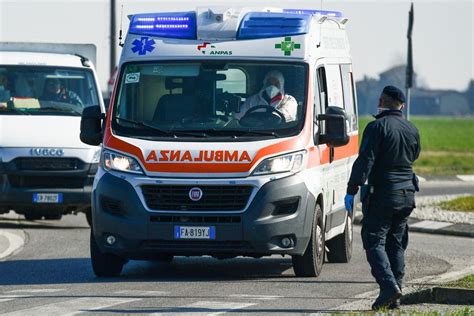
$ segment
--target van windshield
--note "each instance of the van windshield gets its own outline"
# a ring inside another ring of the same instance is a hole
[[[226,137],[237,139],[244,137],[286,137],[298,134],[303,125],[306,97],[307,65],[302,63],[198,61],[186,63],[133,63],[125,64],[122,71],[112,119],[113,131],[122,135],[148,138],[163,137],[177,138],[186,137],[213,138],[218,137]]]
[[[84,107],[100,104],[93,75],[91,71],[86,69],[55,67],[24,65],[26,66],[4,66],[0,65],[0,115],[57,115],[80,116]]]

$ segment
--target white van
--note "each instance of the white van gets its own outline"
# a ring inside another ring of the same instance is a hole
[[[296,276],[316,276],[320,274],[325,256],[331,262],[349,262],[352,249],[352,217],[345,211],[343,199],[352,164],[357,157],[358,145],[357,109],[350,52],[345,27],[347,20],[338,12],[308,10],[241,8],[219,9],[205,8],[187,12],[139,14],[132,16],[107,117],[104,122],[100,107],[85,108],[80,139],[89,144],[103,146],[101,163],[94,182],[92,205],[91,259],[95,273],[100,276],[117,276],[128,259],[172,260],[173,256],[210,255],[219,258],[242,256],[259,257],[277,254],[292,256]]]
[[[104,107],[94,66],[96,50],[94,45],[85,44],[12,43],[2,42],[0,46],[0,214],[13,210],[19,214],[23,214],[27,220],[50,219],[60,219],[64,214],[85,212],[90,222],[90,199],[93,180],[99,162],[100,147],[83,144],[79,138],[80,120],[83,109],[89,106]]]

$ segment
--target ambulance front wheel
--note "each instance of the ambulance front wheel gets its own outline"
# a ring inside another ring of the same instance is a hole
[[[325,247],[323,217],[321,207],[317,203],[313,220],[311,237],[304,254],[301,256],[296,255],[292,256],[292,261],[294,272],[297,277],[317,277],[321,272],[324,261]]]
[[[327,255],[328,262],[335,263],[346,263],[350,262],[352,254],[353,232],[353,226],[352,217],[348,214],[347,218],[344,232],[337,236],[327,242],[327,247],[329,251]]]
[[[93,270],[96,276],[101,277],[114,277],[119,276],[126,262],[127,261],[119,257],[101,252],[98,246],[92,231],[91,229],[90,242],[91,261]]]

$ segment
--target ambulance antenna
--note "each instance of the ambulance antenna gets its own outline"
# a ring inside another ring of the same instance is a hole
[[[321,25],[320,27],[320,33],[319,42],[316,47],[319,48],[321,45],[322,29]],[[321,0],[320,3],[320,10],[322,13],[323,9],[323,0]]]
[[[120,22],[119,39],[119,46],[122,47],[125,45],[122,42],[122,37],[123,21],[123,2],[121,5],[121,11]]]

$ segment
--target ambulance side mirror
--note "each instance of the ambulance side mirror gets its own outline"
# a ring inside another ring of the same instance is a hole
[[[319,144],[326,144],[331,147],[338,147],[343,146],[349,143],[348,126],[347,115],[346,117],[345,111],[341,108],[333,106],[326,107],[326,114],[318,115],[317,120],[320,122],[325,121],[325,130],[324,134],[319,134]]]
[[[100,106],[90,106],[85,108],[84,108],[81,119],[80,128],[80,140],[84,143],[90,145],[96,146],[101,144],[103,136],[102,129],[102,121],[105,116],[101,111]]]

